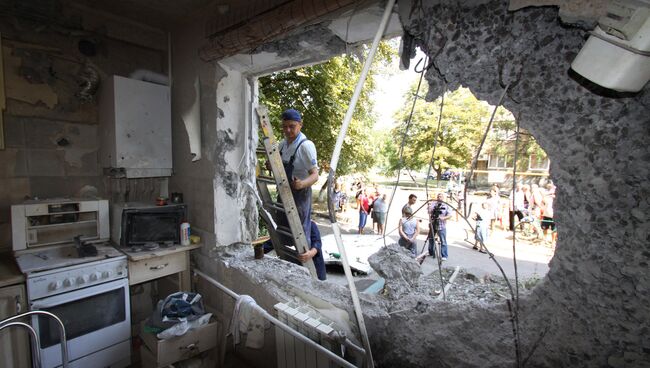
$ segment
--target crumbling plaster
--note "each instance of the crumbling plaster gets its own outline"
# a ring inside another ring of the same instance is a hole
[[[80,99],[81,78],[90,66],[99,75],[100,81],[113,74],[126,76],[136,69],[148,69],[162,73],[166,64],[166,42],[153,42],[166,39],[161,31],[129,22],[132,38],[123,32],[119,37],[111,31],[125,24],[118,18],[94,13],[90,15],[73,7],[49,6],[55,3],[3,2],[0,6],[0,32],[2,36],[2,57],[4,62],[5,90],[7,98],[4,116],[5,149],[0,152],[0,250],[11,248],[10,205],[22,202],[26,197],[55,198],[79,196],[83,192],[94,193],[106,198],[110,197],[110,187],[103,178],[97,155],[99,144],[97,134],[98,113],[96,95],[94,100]],[[78,46],[79,40],[88,40],[96,46],[96,54],[89,56],[82,54]]]
[[[232,56],[215,63],[202,63],[196,59],[196,45],[203,40],[202,35],[201,20],[180,26],[173,33],[173,91],[174,175],[170,182],[170,191],[189,192],[190,220],[195,228],[207,237],[206,244],[222,246],[240,242],[249,242],[257,236],[257,206],[251,188],[255,186],[254,180],[255,150],[257,143],[257,130],[256,117],[253,108],[257,100],[256,78],[261,75],[284,69],[322,61],[346,51],[346,45],[337,34],[354,33],[356,42],[362,34],[372,38],[368,23],[360,22],[347,23],[353,13],[346,13],[337,20],[328,19],[298,32],[293,32],[282,39],[261,45],[253,54],[241,54]],[[202,159],[191,163],[187,135],[181,118],[196,98],[192,83],[198,77],[200,82],[201,110]],[[380,8],[375,4],[367,8],[359,8],[353,12],[357,20],[379,23]],[[396,15],[391,20],[391,32],[395,35],[399,24]],[[209,189],[207,178],[213,183]]]
[[[425,76],[430,84],[429,101],[442,94],[442,86],[451,91],[462,85],[469,87],[478,98],[495,103],[507,84],[509,91],[503,103],[534,136],[550,156],[552,177],[558,187],[556,217],[560,230],[558,247],[547,276],[531,295],[522,295],[519,312],[521,359],[527,359],[527,366],[555,367],[566,366],[649,366],[650,347],[647,337],[650,326],[647,306],[650,301],[648,268],[649,158],[647,140],[650,135],[650,86],[637,94],[619,95],[603,90],[570,72],[570,64],[584,42],[585,30],[561,24],[555,7],[524,8],[510,13],[505,1],[423,1],[411,9],[412,2],[399,1],[399,12],[405,29],[435,62]],[[432,300],[428,295],[407,293],[398,300],[362,296],[362,304],[378,366],[500,367],[515,364],[514,339],[506,305],[457,305]],[[219,257],[212,267],[223,266],[235,272],[225,280],[232,286],[244,281],[265,286],[264,298],[284,298],[277,290],[307,290],[343,308],[350,308],[347,296],[336,294],[334,285],[314,287],[303,275],[292,273],[290,286],[271,280],[286,269],[266,263],[268,270],[250,267],[252,249],[241,248],[239,257],[246,260],[240,267],[233,267],[233,262]]]
[[[503,103],[536,138],[550,156],[552,177],[558,187],[555,217],[560,229],[558,247],[548,275],[532,296],[521,300],[521,340],[524,357],[536,349],[529,362],[532,366],[639,366],[649,363],[650,346],[646,338],[650,324],[650,317],[647,312],[650,281],[647,271],[650,254],[648,250],[648,139],[650,131],[650,86],[634,95],[616,95],[595,86],[569,71],[570,64],[584,42],[585,31],[561,25],[555,8],[528,8],[513,12],[507,12],[507,3],[499,1],[469,5],[454,1],[426,2],[417,18],[409,18],[408,8],[399,7],[405,29],[416,37],[435,63],[426,75],[430,85],[430,100],[440,95],[444,80],[449,91],[462,85],[469,87],[478,98],[494,103],[507,84],[509,91]],[[470,314],[463,317],[474,321],[471,335],[485,331],[486,327],[477,316]],[[448,334],[465,333],[449,327]],[[465,364],[479,366],[478,361],[468,360]],[[475,358],[486,351],[477,349]],[[445,354],[453,354],[451,346]]]

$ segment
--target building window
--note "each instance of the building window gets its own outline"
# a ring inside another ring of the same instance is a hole
[[[540,155],[541,156],[536,155],[531,155],[529,161],[529,171],[549,171],[550,161],[547,157]]]
[[[489,154],[488,169],[508,169],[513,167],[513,159],[512,155],[497,155]]]

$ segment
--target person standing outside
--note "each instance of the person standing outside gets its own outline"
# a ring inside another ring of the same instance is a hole
[[[413,211],[411,207],[407,205],[402,212],[402,216],[399,221],[398,232],[399,230],[400,237],[398,244],[403,247],[409,250],[414,258],[416,257],[417,253],[417,245],[416,238],[419,233],[419,222],[413,216]]]
[[[473,249],[477,250],[482,253],[486,253],[485,243],[487,242],[488,234],[488,230],[493,212],[488,201],[484,201],[486,202],[481,203],[480,208],[474,212],[473,220],[476,220],[475,243]]]
[[[403,212],[407,207],[411,207],[412,211],[414,206],[417,200],[417,196],[414,194],[410,194],[408,198],[408,203],[403,206],[402,211]]]
[[[554,219],[553,204],[555,196],[555,187],[550,182],[547,186],[547,192],[544,196],[542,200],[542,211],[543,215],[541,222],[541,227],[543,231],[544,235],[545,241],[551,243],[552,246],[554,246],[556,242],[557,238],[557,231]],[[549,241],[548,236],[548,232],[550,228],[551,232],[551,237],[550,241]]]
[[[288,109],[283,112],[281,116],[282,122],[282,131],[285,138],[280,142],[279,147],[280,152],[287,179],[290,184],[292,193],[304,232],[308,243],[311,249],[311,222],[312,198],[312,191],[311,186],[319,179],[317,160],[317,154],[315,146],[301,131],[303,124],[301,113],[294,109]]]
[[[357,199],[358,206],[359,210],[359,221],[358,234],[363,234],[364,229],[366,224],[369,211],[370,207],[369,199],[367,195],[367,191],[364,187],[359,195]]]
[[[448,258],[448,247],[446,237],[446,220],[450,219],[452,215],[445,201],[446,198],[444,193],[438,193],[436,201],[430,204],[428,210],[430,223],[433,231],[429,238],[429,255],[435,257],[434,240],[435,236],[438,235],[440,241],[441,253],[441,260],[446,261]]]
[[[524,210],[524,194],[520,183],[517,183],[514,190],[510,192],[509,199],[509,227],[510,231],[514,231],[514,216],[516,215],[520,221],[524,216],[522,211]]]
[[[386,219],[386,215],[388,204],[386,201],[386,194],[381,194],[375,201],[373,207],[373,213],[375,217],[377,224],[378,234],[383,235],[384,233],[384,226]]]
[[[490,230],[494,231],[495,223],[500,217],[500,200],[498,186],[495,185],[491,188],[489,196],[487,200],[489,207],[492,212],[490,223]]]

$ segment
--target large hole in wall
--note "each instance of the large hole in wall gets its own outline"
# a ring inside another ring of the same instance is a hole
[[[402,108],[394,113],[393,122],[378,129],[372,106],[362,106],[361,110],[368,110],[371,118],[366,121],[362,112],[350,129],[353,148],[344,149],[343,175],[336,184],[348,200],[338,214],[339,224],[358,220],[358,207],[354,199],[361,188],[392,196],[392,185],[399,171],[376,159],[390,144],[397,153],[414,96],[418,96],[405,151],[402,186],[396,196],[386,224],[387,244],[398,243],[399,233],[396,228],[407,194],[417,194],[422,210],[415,214],[422,228],[418,237],[418,254],[426,250],[429,220],[424,203],[428,195],[431,200],[439,192],[451,194],[447,201],[460,211],[452,217],[453,233],[448,238],[452,255],[439,271],[437,261],[430,257],[425,259],[423,266],[424,273],[434,278],[441,274],[446,284],[458,265],[461,269],[452,290],[458,296],[455,300],[478,299],[498,302],[507,298],[507,287],[489,255],[494,255],[509,278],[515,279],[512,249],[513,236],[509,229],[509,194],[512,188],[515,142],[518,146],[516,181],[521,188],[522,207],[513,212],[515,218],[521,215],[523,221],[517,220],[515,238],[519,252],[519,273],[523,289],[531,290],[546,273],[555,248],[552,226],[542,222],[542,207],[549,203],[553,189],[549,174],[549,159],[530,132],[522,129],[517,137],[514,115],[500,107],[490,123],[490,117],[494,107],[478,99],[465,87],[445,94],[437,154],[431,171],[427,166],[433,148],[441,101],[425,102],[422,97],[427,94],[426,82],[416,94],[418,72],[413,71],[398,71],[397,58],[375,66],[373,86],[382,83],[394,88],[395,80],[409,78],[411,82],[401,94],[393,92],[393,97],[402,100]],[[353,87],[355,61],[343,55],[322,64],[302,68],[279,71],[259,80],[261,94],[260,103],[270,108],[270,119],[274,127],[277,139],[282,139],[279,115],[285,108],[296,108],[302,112],[304,122],[302,130],[315,144],[319,153],[319,167],[327,166],[341,123],[322,124],[321,121],[341,121]],[[325,238],[329,235],[326,204],[323,196],[318,196],[327,173],[321,172],[321,181],[313,187],[314,219],[322,224],[321,233]],[[468,207],[463,206],[463,187],[471,170],[472,162],[488,123],[493,124],[474,171],[468,195]],[[475,239],[474,228],[478,212],[492,216],[488,221],[490,234],[483,249]],[[354,269],[359,290],[364,290],[381,277],[375,271],[368,274]],[[345,284],[341,268],[334,265],[328,268],[329,281]],[[422,292],[441,293],[440,281],[432,280]],[[397,53],[397,39],[384,44],[385,50]],[[268,235],[268,225],[261,217],[259,237]],[[368,91],[366,103],[386,100]],[[359,230],[352,224],[344,227],[344,234],[356,234]],[[358,259],[363,264],[374,251],[369,251]],[[336,250],[329,248],[324,257],[335,257]],[[336,74],[340,79],[328,79],[322,76]],[[376,236],[363,241],[376,244]],[[384,161],[396,160],[395,156],[384,157]],[[425,186],[432,186],[431,194],[424,190]],[[275,196],[275,189],[273,185],[270,192]],[[550,203],[546,214],[554,207]],[[467,211],[467,221],[462,215]]]
[[[628,361],[642,363],[647,349],[643,336],[647,297],[642,285],[647,285],[647,254],[640,245],[647,243],[647,200],[647,141],[648,88],[636,96],[613,97],[595,93],[568,75],[571,62],[584,43],[585,31],[558,23],[557,9],[546,7],[509,12],[505,2],[493,1],[487,4],[462,3],[454,4],[426,3],[411,19],[403,18],[408,33],[423,36],[421,41],[437,64],[426,76],[434,101],[445,82],[448,90],[456,90],[461,84],[469,87],[476,96],[492,103],[498,100],[505,86],[511,86],[504,103],[539,141],[552,159],[553,178],[560,188],[555,216],[562,222],[561,245],[551,264],[548,277],[529,297],[521,299],[521,356],[532,366],[624,366]],[[398,311],[388,316],[382,314],[369,321],[373,343],[380,347],[377,359],[385,366],[453,366],[515,366],[513,330],[509,322],[506,303],[460,306],[449,303],[440,304],[407,296],[402,301],[388,300],[389,307]],[[431,38],[423,32],[433,29]]]

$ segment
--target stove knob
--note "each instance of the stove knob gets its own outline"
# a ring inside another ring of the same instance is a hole
[[[84,275],[81,276],[77,277],[76,282],[77,280],[77,284],[84,284],[88,278]]]
[[[99,279],[100,275],[100,273],[99,272],[95,272],[90,275],[90,281],[97,281]]]
[[[111,276],[111,272],[109,271],[104,271],[102,274],[102,278],[109,278]]]
[[[51,282],[48,286],[49,290],[56,290],[61,288],[62,286],[62,282],[60,281],[53,281],[55,282]]]
[[[64,280],[63,284],[65,287],[69,287],[74,285],[75,284],[75,280],[72,278],[68,278]]]

